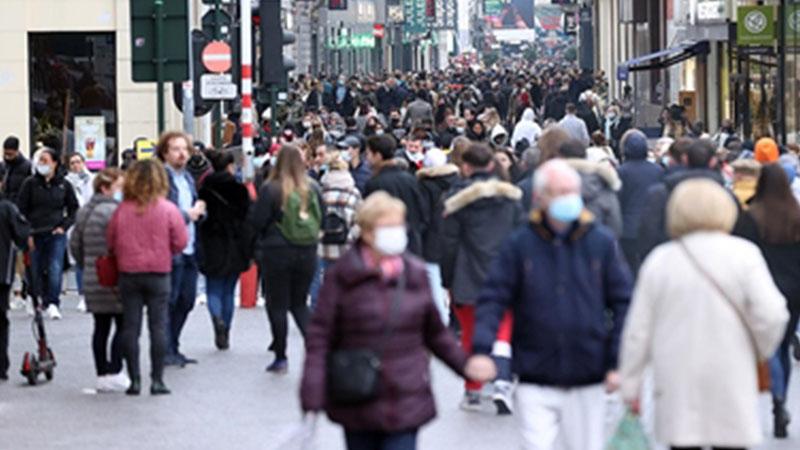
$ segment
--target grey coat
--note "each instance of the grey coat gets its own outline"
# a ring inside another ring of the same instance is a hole
[[[117,292],[113,289],[100,286],[95,266],[96,258],[107,254],[106,229],[118,204],[115,200],[107,196],[97,193],[91,198],[90,202],[78,211],[76,224],[70,239],[70,251],[75,259],[78,266],[83,268],[83,281],[85,298],[88,311],[92,313],[107,314],[117,314],[122,313],[122,304]]]

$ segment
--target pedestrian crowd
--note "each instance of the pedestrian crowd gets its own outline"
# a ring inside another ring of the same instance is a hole
[[[58,320],[65,263],[74,265],[83,307],[95,317],[92,344],[99,390],[139,395],[143,385],[138,346],[145,309],[149,328],[151,395],[169,394],[163,368],[198,363],[181,351],[181,333],[203,284],[214,345],[222,352],[230,347],[238,276],[256,264],[272,338],[267,372],[279,376],[291,370],[286,348],[290,315],[306,342],[299,397],[305,414],[324,412],[343,428],[348,449],[416,449],[418,430],[436,415],[429,370],[432,354],[465,380],[461,409],[516,415],[525,449],[602,450],[605,446],[606,395],[618,391],[630,412],[655,411],[655,440],[676,449],[745,449],[763,440],[758,411],[759,390],[771,390],[775,438],[788,436],[787,394],[800,312],[800,150],[763,136],[754,143],[742,137],[728,120],[713,137],[678,106],[664,109],[662,138],[649,138],[634,126],[635,107],[630,86],[617,99],[610,98],[602,76],[562,66],[535,65],[473,72],[469,69],[376,76],[298,77],[280,110],[265,109],[254,160],[242,162],[236,150],[242,131],[231,121],[224,149],[204,149],[181,131],[162,134],[153,160],[127,161],[124,168],[89,173],[81,156],[44,147],[28,162],[13,136],[4,141],[3,199],[0,203],[0,377],[8,378],[8,310],[17,265],[16,249],[29,253],[33,276],[24,283],[42,298],[48,317]],[[100,261],[114,261],[118,282],[106,281]],[[243,182],[246,164],[255,165],[255,190]]]

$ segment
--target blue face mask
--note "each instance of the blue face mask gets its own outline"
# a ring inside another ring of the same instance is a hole
[[[114,200],[118,202],[122,202],[124,198],[123,192],[121,191],[115,191],[112,196]]]
[[[571,194],[557,197],[550,202],[547,212],[550,218],[559,222],[566,223],[571,223],[578,219],[583,209],[583,202],[581,196],[578,194]]]

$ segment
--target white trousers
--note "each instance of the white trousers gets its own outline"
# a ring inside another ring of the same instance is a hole
[[[521,383],[516,390],[516,414],[522,434],[524,450],[603,450],[605,442],[605,414],[606,410],[605,389],[602,384],[566,389]]]
[[[440,269],[440,264],[426,263],[426,269],[433,298],[435,304],[442,320],[445,326],[448,326],[450,317],[447,296],[447,292],[442,285],[442,281]]]

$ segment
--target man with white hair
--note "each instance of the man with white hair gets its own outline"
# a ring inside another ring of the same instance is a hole
[[[554,448],[559,434],[565,450],[602,450],[604,445],[605,392],[616,390],[618,383],[616,370],[619,341],[632,290],[632,277],[611,231],[595,221],[591,213],[584,209],[581,197],[581,177],[564,160],[551,160],[539,168],[534,177],[534,207],[528,224],[517,229],[505,242],[493,262],[477,303],[474,351],[487,364],[502,315],[509,309],[513,311],[514,327],[512,338],[513,369],[521,381],[515,396],[525,450],[549,450]]]

